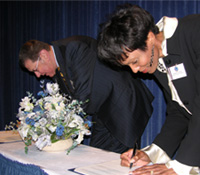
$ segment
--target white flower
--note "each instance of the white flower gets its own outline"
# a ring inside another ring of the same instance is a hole
[[[39,99],[36,101],[36,105],[43,106],[43,99]]]
[[[85,114],[81,108],[81,104],[76,100],[71,101],[71,97],[67,98],[59,93],[59,89],[58,84],[54,83],[47,83],[46,88],[43,92],[37,93],[43,97],[37,100],[33,97],[31,93],[28,93],[28,96],[23,98],[20,104],[17,116],[20,120],[20,124],[18,128],[20,135],[26,144],[26,145],[30,145],[33,140],[36,146],[41,150],[46,146],[51,144],[51,142],[71,136],[75,143],[81,143],[85,135],[89,135],[90,131],[85,127],[83,118],[80,117],[79,114]],[[45,86],[41,86],[42,88]],[[62,133],[62,135],[59,134]]]
[[[34,126],[36,127],[36,128],[40,126],[40,123],[36,122]]]
[[[25,137],[27,137],[27,134],[30,128],[30,126],[24,123],[23,126],[22,126],[19,128],[18,129],[19,133],[23,140],[24,140]]]
[[[32,110],[34,106],[30,101],[31,99],[27,97],[26,97],[22,99],[22,102],[20,102],[20,107],[21,105],[20,110],[20,112],[23,108],[24,110],[25,111],[31,111]]]
[[[45,118],[41,118],[39,121],[39,123],[41,126],[45,126],[47,124],[47,120]]]
[[[70,122],[68,126],[71,127],[76,127],[81,128],[78,126],[83,125],[84,121],[81,117],[75,114],[72,115],[73,120]]]
[[[41,135],[35,143],[35,144],[38,148],[39,149],[41,150],[46,146],[52,145],[51,144],[50,136],[48,135]]]
[[[36,141],[38,139],[38,135],[32,130],[29,130],[29,133],[32,137],[33,141]]]
[[[54,94],[58,93],[59,89],[59,87],[57,83],[51,84],[53,83],[47,83],[46,86],[47,91],[50,95],[54,95]]]
[[[56,126],[50,125],[48,128],[52,133],[55,132],[56,128],[58,127]]]
[[[28,119],[29,118],[31,118],[36,114],[34,112],[31,112],[27,114]]]
[[[46,104],[45,102],[44,108],[49,111],[52,110],[52,106],[51,103],[47,102]]]
[[[82,132],[79,131],[78,138],[74,140],[79,144],[81,143],[83,139],[83,135]]]
[[[74,140],[79,144],[83,141],[84,137],[84,135],[89,135],[92,133],[82,125],[82,126],[78,132],[78,138]]]
[[[24,119],[25,121],[26,115],[23,111],[20,111],[17,115],[17,116],[21,122],[22,123],[23,123]]]
[[[54,110],[53,111],[49,111],[47,114],[46,112],[47,118],[54,119],[59,118],[58,112]]]
[[[60,103],[55,105],[57,111],[63,111],[65,107],[65,106],[64,102],[60,102]]]

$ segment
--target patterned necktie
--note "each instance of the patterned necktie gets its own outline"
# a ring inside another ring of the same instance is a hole
[[[59,74],[63,81],[70,93],[71,96],[73,94],[72,89],[73,91],[73,87],[72,84],[68,83],[60,69],[60,67],[58,67],[57,70]]]

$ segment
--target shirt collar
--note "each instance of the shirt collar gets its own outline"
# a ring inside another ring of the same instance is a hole
[[[160,32],[163,31],[164,37],[164,41],[162,43],[162,47],[163,55],[166,56],[167,56],[167,48],[166,39],[169,39],[174,33],[178,25],[178,20],[177,18],[173,18],[164,16],[164,18],[163,16],[157,24],[156,24],[158,27]]]
[[[53,51],[54,56],[56,63],[57,67],[59,67],[59,65],[57,61],[57,60],[53,46],[51,46],[51,47]]]
[[[159,20],[157,24],[156,24],[159,29],[160,33],[162,30],[164,37],[164,39],[161,45],[163,55],[165,56],[169,55],[167,53],[167,42],[166,40],[170,38],[171,38],[175,31],[178,25],[178,20],[177,18],[173,18],[165,16],[163,17]],[[160,57],[158,61],[162,64],[164,64],[162,57],[161,59]],[[164,66],[165,68],[165,65]],[[158,69],[159,71],[159,68]]]

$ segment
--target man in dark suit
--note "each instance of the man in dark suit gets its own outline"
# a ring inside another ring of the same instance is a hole
[[[54,42],[50,45],[36,40],[30,40],[23,45],[20,51],[19,57],[21,65],[31,72],[34,72],[37,77],[44,76],[52,77],[56,81],[57,81],[63,93],[69,94],[72,98],[83,101],[89,99],[89,103],[85,103],[83,107],[86,113],[92,116],[94,122],[92,130],[92,136],[90,145],[96,147],[120,153],[132,147],[136,141],[139,141],[152,112],[152,108],[151,103],[153,99],[152,95],[143,83],[138,79],[133,77],[133,75],[129,70],[121,69],[113,69],[99,61],[97,57],[97,45],[96,40],[85,36],[76,36]]]
[[[139,72],[153,74],[163,90],[167,104],[167,111],[166,120],[160,132],[151,145],[142,150],[137,152],[136,156],[131,160],[132,150],[122,154],[122,165],[129,166],[130,161],[135,161],[135,165],[144,165],[153,162],[153,166],[144,166],[131,174],[152,174],[173,175],[178,174],[182,175],[199,174],[200,160],[200,141],[199,137],[200,129],[200,65],[200,15],[198,14],[187,16],[181,19],[164,17],[155,25],[153,17],[146,11],[138,6],[129,5],[125,5],[115,12],[111,18],[104,25],[99,37],[99,55],[107,61],[122,65],[126,65],[130,67],[134,73]]]

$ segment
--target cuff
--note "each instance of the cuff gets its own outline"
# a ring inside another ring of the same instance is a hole
[[[181,163],[176,160],[171,160],[167,154],[158,146],[154,144],[152,144],[142,149],[149,157],[153,164],[158,163],[156,164],[162,163],[166,165],[168,169],[172,168],[178,175],[199,175],[200,171],[199,167],[194,167],[186,165]]]
[[[179,175],[199,175],[199,167],[194,167],[186,165],[185,165],[181,163],[176,160],[172,160],[166,163],[167,168],[171,169],[169,168],[171,168]]]
[[[142,151],[144,151],[149,157],[152,162],[152,163],[156,164],[154,163],[164,163],[164,164],[171,160],[167,154],[158,146],[154,144],[152,144],[142,149]]]

